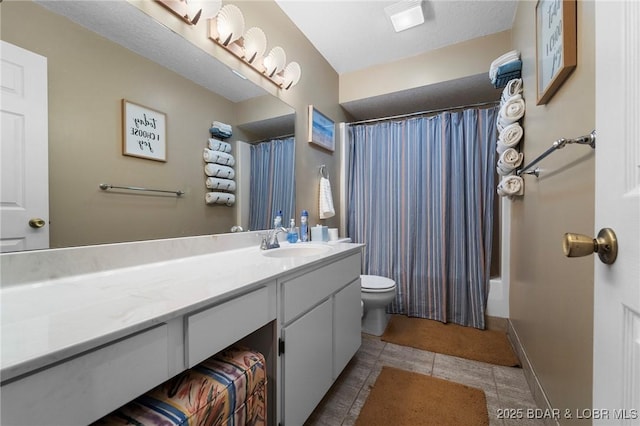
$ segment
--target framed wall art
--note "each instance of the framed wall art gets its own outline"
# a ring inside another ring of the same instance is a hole
[[[335,151],[335,124],[334,122],[311,105],[308,106],[308,142],[316,144],[330,151]]]
[[[166,150],[166,114],[147,107],[122,99],[123,146],[123,155],[138,157],[152,160],[165,162],[167,161]]]
[[[537,105],[546,104],[556,92],[576,67],[577,63],[576,4],[576,0],[538,0],[536,7],[536,68],[537,90]]]

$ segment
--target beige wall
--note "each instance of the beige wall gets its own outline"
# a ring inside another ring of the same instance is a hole
[[[540,162],[541,177],[525,176],[525,196],[512,202],[510,317],[552,407],[562,409],[591,408],[593,331],[593,257],[567,259],[562,254],[561,239],[564,232],[577,232],[592,235],[594,227],[594,150],[585,146],[568,146]],[[577,18],[578,38],[578,64],[576,69],[547,105],[536,106],[535,48],[535,2],[519,2],[513,29],[513,47],[521,51],[523,63],[524,97],[526,101],[523,148],[526,162],[532,160],[550,146],[555,139],[576,137],[591,132],[595,125],[595,42],[594,38],[595,8],[593,2],[578,2]]]
[[[342,103],[439,83],[480,74],[486,74],[489,82],[488,71],[493,60],[510,50],[511,36],[510,30],[478,38],[397,61],[340,75],[340,102]]]

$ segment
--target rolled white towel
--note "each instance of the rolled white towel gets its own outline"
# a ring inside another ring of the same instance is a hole
[[[514,96],[522,93],[523,89],[523,83],[521,78],[516,78],[509,81],[503,90],[501,97],[501,106],[509,99]]]
[[[229,153],[231,152],[231,146],[229,143],[213,138],[209,138],[208,143],[208,148],[211,150],[215,151],[219,151]]]
[[[212,163],[216,163],[229,166],[235,166],[235,158],[231,154],[219,151],[212,150],[205,148],[204,150],[203,157],[206,162]]]
[[[207,163],[204,169],[207,176],[215,177],[219,177],[228,179],[232,179],[235,177],[235,173],[234,169],[230,167],[212,163]]]
[[[489,73],[490,80],[493,82],[497,76],[497,71],[500,66],[512,61],[520,59],[520,52],[517,50],[512,50],[502,55],[491,63]]]
[[[517,121],[523,117],[525,112],[525,103],[521,95],[519,94],[508,99],[501,107],[498,115],[497,124],[498,130],[502,132],[506,126]]]
[[[209,192],[205,194],[205,200],[207,204],[223,204],[229,206],[233,205],[235,202],[235,195],[233,194],[222,192]]]
[[[322,177],[320,178],[319,199],[319,215],[320,219],[324,219],[332,217],[335,215],[335,212],[333,204],[331,188],[329,179]]]
[[[203,158],[206,162],[213,163],[217,163],[219,156],[222,152],[216,150],[212,150],[205,148],[203,154]]]
[[[233,192],[235,192],[236,188],[236,182],[233,180],[214,177],[208,177],[206,180],[206,187],[209,189],[218,189]]]
[[[502,154],[506,149],[516,147],[519,143],[523,135],[523,129],[519,123],[515,122],[503,128],[499,135],[496,149],[498,154]]]
[[[519,176],[513,175],[503,177],[497,187],[497,193],[501,196],[508,196],[523,195],[524,191],[524,183],[523,179]]]
[[[497,171],[499,175],[504,176],[509,174],[518,167],[522,164],[523,158],[523,154],[518,152],[512,148],[508,148],[501,154],[498,160],[497,165]]]

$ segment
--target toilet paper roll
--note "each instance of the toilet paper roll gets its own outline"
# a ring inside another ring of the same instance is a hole
[[[330,228],[329,227],[328,232],[329,241],[334,241],[338,239],[338,228]]]

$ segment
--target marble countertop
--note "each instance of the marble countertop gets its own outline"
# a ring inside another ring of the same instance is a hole
[[[244,292],[299,268],[361,250],[362,244],[338,243],[329,245],[331,251],[313,256],[292,258],[274,258],[264,256],[256,246],[102,271],[0,288],[1,336],[0,373],[4,381],[43,367],[206,306]]]

